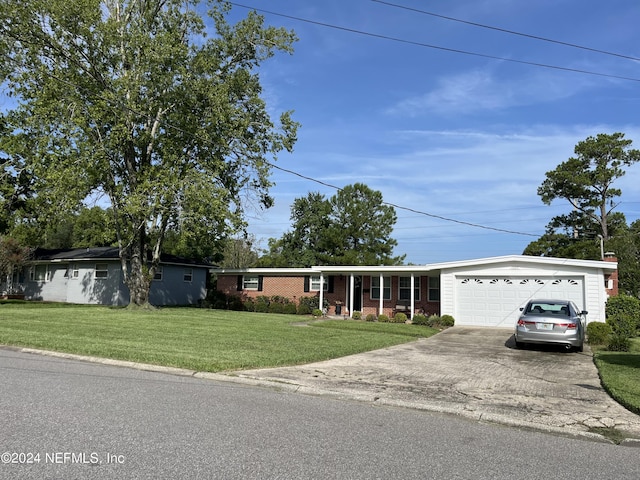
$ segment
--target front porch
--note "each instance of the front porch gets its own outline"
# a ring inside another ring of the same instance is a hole
[[[319,283],[323,285],[332,277],[332,288],[330,292],[326,288],[319,291],[320,305],[329,304],[327,315],[333,315],[337,317],[352,317],[354,312],[360,312],[363,318],[371,314],[377,316],[384,314],[393,317],[397,313],[405,313],[409,319],[418,313],[426,315],[440,314],[440,280],[439,271],[426,272],[418,267],[379,267],[375,270],[370,267],[360,267],[359,271],[345,270],[350,267],[315,267],[321,270]]]

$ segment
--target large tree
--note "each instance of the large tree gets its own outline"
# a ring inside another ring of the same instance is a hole
[[[384,204],[381,192],[373,190],[363,184],[357,183],[345,187],[328,199],[318,192],[311,192],[306,197],[295,199],[291,209],[292,230],[284,234],[280,239],[269,239],[269,253],[260,259],[261,266],[282,267],[308,267],[314,265],[387,265],[400,264],[405,257],[392,257],[393,249],[397,244],[396,240],[390,237],[397,219],[394,208]]]
[[[547,226],[545,234],[525,248],[524,255],[548,256],[596,260],[601,258],[604,251],[613,251],[618,259],[620,290],[633,295],[640,294],[640,259],[638,255],[640,244],[637,234],[638,221],[628,227],[624,214],[615,210],[618,204],[615,200],[621,194],[621,190],[613,186],[614,182],[625,174],[625,169],[640,160],[640,151],[631,149],[631,140],[624,139],[624,133],[601,134],[578,143],[575,148],[576,155],[546,174],[547,178],[538,189],[538,193],[547,205],[557,198],[565,198],[573,208],[569,213],[553,217]]]
[[[394,207],[384,204],[381,191],[374,191],[364,184],[358,183],[345,187],[338,191],[330,200],[332,208],[332,224],[329,229],[327,243],[328,257],[335,265],[392,265],[399,264],[403,261],[405,256],[395,257],[391,256],[398,241],[390,237],[397,219]]]
[[[74,211],[89,195],[106,194],[112,210],[123,273],[133,304],[147,305],[150,283],[161,254],[165,233],[171,229],[200,237],[222,238],[244,227],[244,198],[258,198],[264,207],[272,204],[268,194],[270,165],[279,151],[292,149],[297,127],[286,111],[277,123],[272,120],[263,98],[257,68],[277,51],[292,52],[294,33],[264,25],[262,17],[253,12],[235,25],[228,24],[229,3],[213,0],[208,2],[211,31],[198,13],[198,0],[0,0],[0,37],[2,86],[18,103],[0,118],[6,127],[0,140],[0,148],[13,162],[28,166],[37,179],[36,190],[42,212]]]
[[[610,238],[608,217],[617,205],[614,199],[621,195],[621,191],[613,186],[614,181],[625,174],[624,168],[640,161],[640,150],[630,148],[632,141],[624,138],[624,133],[615,133],[611,134],[599,134],[595,137],[589,137],[576,145],[574,150],[575,156],[562,163],[555,169],[546,173],[546,178],[538,190],[538,194],[544,203],[548,205],[558,198],[566,199],[581,216],[594,222],[605,241]],[[556,217],[556,222],[570,226],[576,215]],[[584,225],[584,218],[580,221]]]
[[[280,239],[269,238],[269,254],[264,256],[260,260],[261,266],[278,267],[309,267],[313,265],[319,265],[326,264],[326,236],[331,224],[331,204],[321,192],[311,192],[305,197],[296,198],[291,206],[291,212],[292,230],[284,233]]]

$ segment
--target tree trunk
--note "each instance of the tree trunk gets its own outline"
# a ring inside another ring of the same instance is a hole
[[[151,282],[150,274],[146,260],[146,252],[143,232],[137,242],[131,247],[128,268],[129,270],[128,275],[125,275],[125,281],[130,293],[130,306],[135,307],[146,307],[150,306],[149,297]]]

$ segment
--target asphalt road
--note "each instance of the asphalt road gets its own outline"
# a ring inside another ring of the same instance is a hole
[[[412,478],[429,479],[533,479],[552,477],[591,479],[640,479],[639,449],[481,423],[442,414],[298,394],[266,388],[96,364],[0,349],[0,479],[91,478],[336,479]]]

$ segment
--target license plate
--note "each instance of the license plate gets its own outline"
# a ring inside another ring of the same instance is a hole
[[[539,330],[553,330],[553,323],[537,323],[535,327]]]

